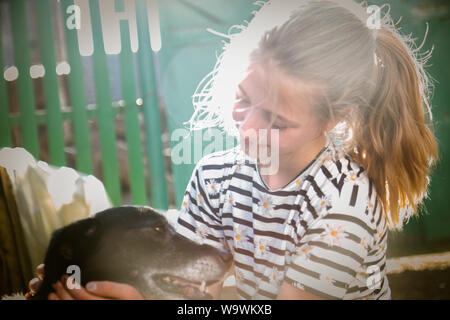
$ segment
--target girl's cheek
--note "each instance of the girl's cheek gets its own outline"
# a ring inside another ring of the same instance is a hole
[[[271,130],[269,130],[267,135],[268,143],[271,145],[278,145],[283,141],[284,137],[285,136],[283,132],[285,130],[273,129]]]
[[[278,137],[278,141],[274,140],[275,143],[281,151],[288,151],[297,149],[298,146],[302,140],[302,136],[294,132],[289,132],[293,129],[290,129],[286,130],[280,130],[279,133]]]

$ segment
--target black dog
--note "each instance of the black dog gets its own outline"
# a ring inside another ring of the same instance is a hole
[[[93,217],[78,221],[54,232],[45,257],[45,278],[38,292],[34,295],[32,299],[47,299],[49,293],[53,291],[51,284],[59,280],[61,276],[68,273],[68,266],[79,266],[81,285],[94,280],[100,281],[104,280],[132,284],[145,298],[174,299],[207,299],[212,297],[204,291],[204,287],[216,282],[222,281],[231,264],[231,256],[210,246],[197,244],[177,234],[164,217],[149,207],[122,206],[109,209],[97,214]]]

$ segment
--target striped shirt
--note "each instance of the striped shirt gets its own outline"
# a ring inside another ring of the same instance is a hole
[[[178,233],[194,241],[211,245],[230,252],[233,256],[237,291],[241,299],[276,299],[283,280],[300,289],[327,299],[391,299],[386,270],[387,222],[383,214],[374,189],[364,170],[346,156],[339,156],[335,144],[329,138],[326,146],[313,161],[286,186],[277,190],[271,190],[266,186],[259,173],[257,163],[246,156],[239,147],[214,153],[202,158],[197,165],[187,187],[176,226]]]

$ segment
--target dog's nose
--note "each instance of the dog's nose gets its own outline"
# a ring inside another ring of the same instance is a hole
[[[220,249],[219,257],[221,261],[225,264],[227,264],[231,263],[233,257],[232,256],[229,252],[221,250]]]

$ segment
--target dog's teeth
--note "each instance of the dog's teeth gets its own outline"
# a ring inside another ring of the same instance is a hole
[[[203,280],[200,287],[200,290],[202,293],[205,292],[206,286],[206,281]]]
[[[165,281],[170,281],[170,278],[167,276],[162,279]]]

